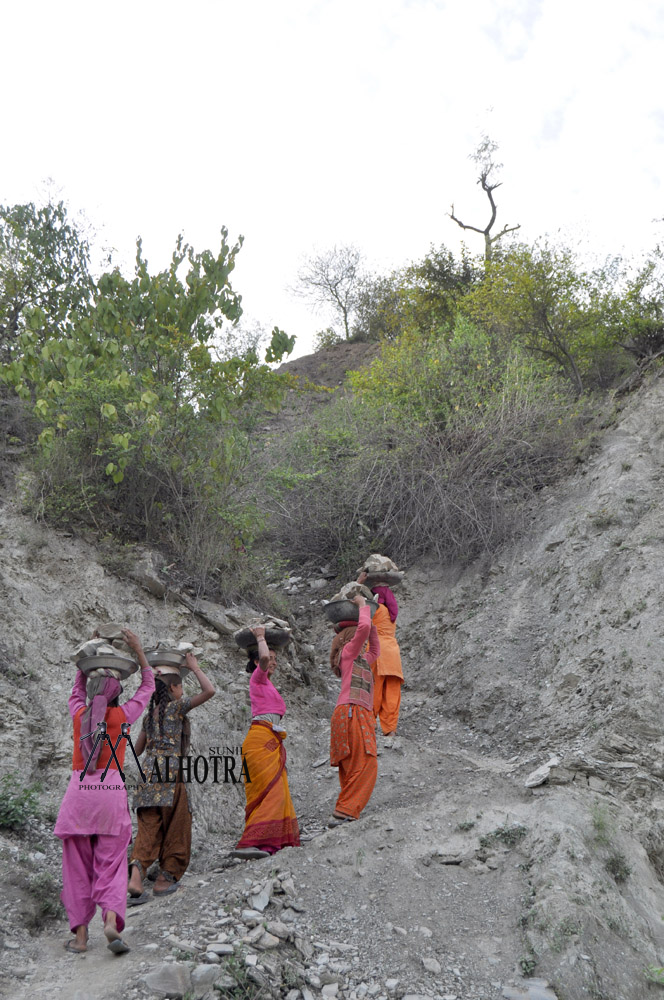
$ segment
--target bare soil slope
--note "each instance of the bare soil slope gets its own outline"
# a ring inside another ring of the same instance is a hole
[[[39,902],[26,889],[39,875],[59,879],[57,846],[48,830],[68,777],[70,746],[66,704],[73,673],[70,651],[100,618],[128,621],[148,642],[165,632],[201,643],[219,694],[192,717],[196,753],[241,743],[248,713],[246,676],[234,645],[185,609],[155,598],[104,569],[93,547],[31,524],[8,502],[0,513],[2,624],[0,769],[44,781],[43,814],[23,838],[9,832],[0,837],[0,862],[5,893],[0,904],[0,991],[17,998],[40,996],[101,1000],[113,997],[218,996],[215,986],[305,1000],[322,996],[390,998],[413,994],[460,1000],[517,997],[544,1000],[639,1000],[652,994],[642,969],[664,963],[664,739],[660,730],[664,516],[661,485],[664,468],[664,381],[659,378],[626,405],[598,451],[574,479],[544,493],[520,542],[467,571],[435,565],[410,566],[400,597],[399,634],[407,680],[397,745],[381,751],[377,788],[361,821],[335,830],[324,828],[336,795],[337,773],[326,765],[329,718],[337,691],[327,663],[329,640],[314,587],[293,598],[293,613],[303,639],[279,673],[287,705],[289,777],[304,836],[303,846],[251,865],[226,860],[242,828],[242,795],[232,784],[194,787],[196,853],[178,894],[129,911],[130,954],[117,959],[104,948],[99,917],[85,959],[63,952],[64,920],[39,927]],[[526,788],[527,775],[555,757],[545,784]]]

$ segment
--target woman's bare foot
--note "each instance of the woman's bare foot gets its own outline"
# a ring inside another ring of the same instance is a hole
[[[130,867],[131,874],[128,883],[128,891],[131,896],[140,896],[143,892],[143,882],[140,869],[137,864],[132,864]]]
[[[104,934],[107,939],[107,948],[115,954],[119,955],[129,952],[130,948],[122,938],[117,928],[117,917],[116,913],[112,911],[108,911],[104,923]]]
[[[75,953],[83,953],[87,951],[88,930],[86,925],[80,925],[74,930],[75,937],[65,942],[64,946],[67,951]]]
[[[116,913],[112,911],[108,911],[104,923],[104,934],[107,939],[107,941],[112,942],[120,937],[117,927],[117,917]]]

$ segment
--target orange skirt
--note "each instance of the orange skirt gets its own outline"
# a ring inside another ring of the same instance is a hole
[[[245,783],[246,802],[245,815],[245,828],[237,848],[254,847],[273,852],[287,846],[300,846],[299,827],[290,794],[286,771],[286,752],[283,742],[286,734],[275,732],[269,723],[260,720],[252,722],[242,748],[250,780]]]
[[[377,778],[377,765],[375,727],[375,721],[372,710],[356,705],[343,704],[336,706],[331,719],[331,734],[330,761],[333,766],[338,765],[341,790],[335,808],[335,813],[357,819],[369,801]]]

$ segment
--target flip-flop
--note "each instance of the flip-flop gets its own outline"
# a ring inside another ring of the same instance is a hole
[[[144,892],[138,896],[129,896],[127,900],[127,906],[132,907],[142,905],[148,902],[150,898],[148,892]]]
[[[338,817],[333,815],[328,822],[328,828],[334,828],[343,824],[354,821],[354,817]]]
[[[129,952],[130,948],[121,937],[118,937],[113,940],[108,942],[107,947],[113,954],[123,954]]]
[[[254,847],[250,847],[248,848],[239,848],[232,851],[230,856],[244,860],[259,859],[270,856],[270,853]]]
[[[153,888],[153,895],[156,897],[160,897],[174,893],[179,889],[179,883],[175,882],[167,888],[162,890],[158,890],[155,888]]]
[[[75,940],[67,940],[64,945],[64,949],[70,953],[75,954],[84,954],[87,950],[87,946],[83,948],[80,947],[75,944]]]

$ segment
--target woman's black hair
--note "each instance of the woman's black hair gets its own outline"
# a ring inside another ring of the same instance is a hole
[[[159,711],[158,715],[159,723],[159,734],[163,736],[163,721],[166,708],[170,701],[170,693],[171,685],[165,683],[161,678],[155,677],[155,690],[150,701],[145,721],[145,728],[148,735],[152,736],[154,731],[154,708],[158,707]]]
[[[245,669],[247,673],[252,674],[256,668],[259,664],[258,651],[256,647],[255,650],[248,650],[248,660]]]

